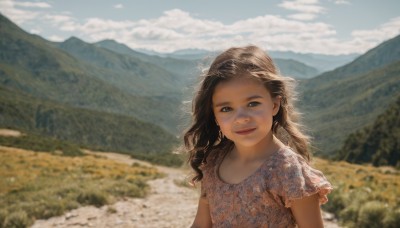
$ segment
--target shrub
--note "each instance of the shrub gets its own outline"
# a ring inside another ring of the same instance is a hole
[[[117,209],[115,207],[109,206],[107,208],[107,213],[112,214],[113,214],[117,213]]]
[[[383,225],[383,220],[385,216],[385,213],[387,213],[387,209],[383,203],[378,201],[370,201],[361,207],[358,216],[357,223],[357,227],[364,228],[381,228]]]
[[[339,213],[339,217],[341,221],[345,222],[348,227],[352,227],[352,225],[346,223],[348,222],[357,221],[358,217],[359,209],[360,209],[360,205],[356,203],[354,203],[348,206]]]
[[[339,187],[331,192],[328,196],[329,201],[328,203],[323,205],[322,207],[323,209],[336,215],[338,215],[340,211],[342,211],[345,207],[345,196],[342,194],[344,194],[342,190],[344,188]]]
[[[400,227],[400,208],[399,208],[395,210],[393,210],[389,209],[388,212],[385,217],[383,221],[383,227],[386,228],[396,228]]]
[[[138,186],[138,185],[127,182],[120,182],[114,184],[107,189],[107,191],[113,195],[121,197],[144,197],[146,193],[147,188],[141,187]]]
[[[79,194],[77,198],[77,201],[82,204],[85,205],[93,205],[97,207],[100,207],[108,203],[108,199],[106,194],[105,193],[94,190],[85,190],[85,191]]]
[[[130,156],[134,157],[133,158],[147,161],[156,164],[173,167],[180,167],[184,164],[184,160],[185,160],[183,155],[170,153],[136,153]]]
[[[8,212],[6,210],[2,209],[0,211],[0,228],[6,227],[4,226],[5,222],[6,218],[7,218]]]
[[[33,220],[29,218],[26,212],[21,210],[19,211],[13,212],[7,217],[5,222],[4,227],[15,228],[25,228],[33,224]]]

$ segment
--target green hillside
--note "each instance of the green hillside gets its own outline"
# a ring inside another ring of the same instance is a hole
[[[389,108],[376,119],[373,124],[349,135],[341,149],[337,153],[337,159],[344,160],[354,163],[371,163],[376,166],[388,165],[400,167],[400,95],[396,101],[389,106]]]
[[[178,141],[175,137],[157,126],[143,122],[132,117],[121,115],[71,107],[64,105],[57,104],[53,102],[41,100],[0,86],[0,128],[10,128],[20,130],[27,133],[32,133],[45,136],[72,143],[87,148],[98,150],[122,152],[132,154],[155,153],[162,154],[169,153],[173,146],[177,145]]]
[[[124,55],[87,43],[75,37],[72,37],[67,40],[56,45],[76,58],[83,61],[91,64],[97,67],[98,70],[95,76],[131,94],[143,96],[166,96],[180,97],[181,95],[180,88],[176,86],[180,82],[180,78],[165,70],[149,62],[145,62],[138,58],[132,56]]]
[[[13,90],[27,93],[39,98],[56,101],[72,106],[136,117],[147,122],[154,123],[173,133],[178,133],[177,127],[180,121],[178,108],[181,98],[163,95],[153,96],[135,96],[99,78],[102,69],[78,60],[49,42],[38,36],[26,33],[6,18],[0,14],[0,84]],[[157,82],[159,88],[163,86],[163,81]]]
[[[314,138],[315,146],[320,149],[316,152],[328,156],[335,156],[333,152],[340,148],[349,134],[366,126],[373,122],[377,116],[395,100],[400,89],[400,56],[399,52],[400,40],[400,35],[377,46],[347,65],[308,80],[301,81],[300,86],[301,94],[299,107],[304,114],[304,120]]]
[[[333,156],[333,151],[339,149],[348,135],[353,132],[364,127],[374,121],[376,117],[386,109],[390,103],[394,102],[400,90],[400,60],[379,69],[363,74],[356,75],[337,81],[325,86],[307,90],[303,92],[300,106],[304,114],[305,120],[307,126],[312,126],[312,133],[316,146],[320,149],[322,154]]]

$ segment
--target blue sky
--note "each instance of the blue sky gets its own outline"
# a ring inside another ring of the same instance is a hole
[[[87,42],[94,42],[106,39],[113,39],[136,49],[143,48],[160,52],[170,52],[181,49],[194,48],[210,50],[218,50],[233,46],[255,44],[271,51],[292,51],[306,53],[341,54],[362,53],[384,41],[400,34],[400,0],[394,0],[263,0],[248,0],[244,1],[226,0],[205,0],[201,1],[189,0],[74,0],[65,1],[49,0],[0,0],[0,12],[27,31],[54,41],[61,41],[75,35]]]

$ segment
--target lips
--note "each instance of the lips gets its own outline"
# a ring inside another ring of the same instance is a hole
[[[248,129],[244,129],[237,131],[234,132],[238,134],[241,135],[246,135],[251,133],[257,129],[255,128],[246,128]]]

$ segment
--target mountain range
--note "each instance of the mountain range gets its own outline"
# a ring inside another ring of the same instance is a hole
[[[50,42],[38,36],[27,33],[0,14],[0,90],[2,94],[0,114],[0,127],[16,128],[37,133],[82,145],[86,145],[100,149],[125,152],[132,151],[155,153],[178,144],[177,137],[191,118],[181,110],[183,101],[191,99],[193,89],[204,67],[208,65],[212,58],[205,58],[211,53],[197,50],[180,51],[174,54],[162,56],[155,54],[149,55],[112,40],[104,40],[91,44],[72,36],[63,42]],[[362,55],[328,56],[311,54],[283,53],[271,53],[272,56],[293,57],[289,59],[273,58],[282,74],[287,76],[296,75],[299,82],[300,99],[299,108],[303,112],[305,125],[310,127],[310,132],[320,155],[333,156],[341,148],[348,135],[369,125],[394,102],[400,90],[400,35],[381,44]],[[322,66],[324,61],[343,65],[331,70],[319,73],[324,68],[309,66],[310,63]],[[89,135],[98,129],[93,138]],[[299,60],[308,58],[308,62]]]
[[[327,71],[332,70],[354,60],[360,54],[352,54],[332,55],[309,53],[298,53],[291,51],[268,51],[268,53],[273,59],[292,60],[299,62],[315,69],[319,72],[323,72]],[[199,49],[184,49],[169,53],[161,53],[153,51],[142,49],[138,49],[137,51],[148,55],[164,57],[170,57],[176,59],[189,59],[193,60],[202,59],[206,57],[215,57],[218,53],[223,51],[210,51]],[[293,75],[291,76],[297,77],[297,75]]]

